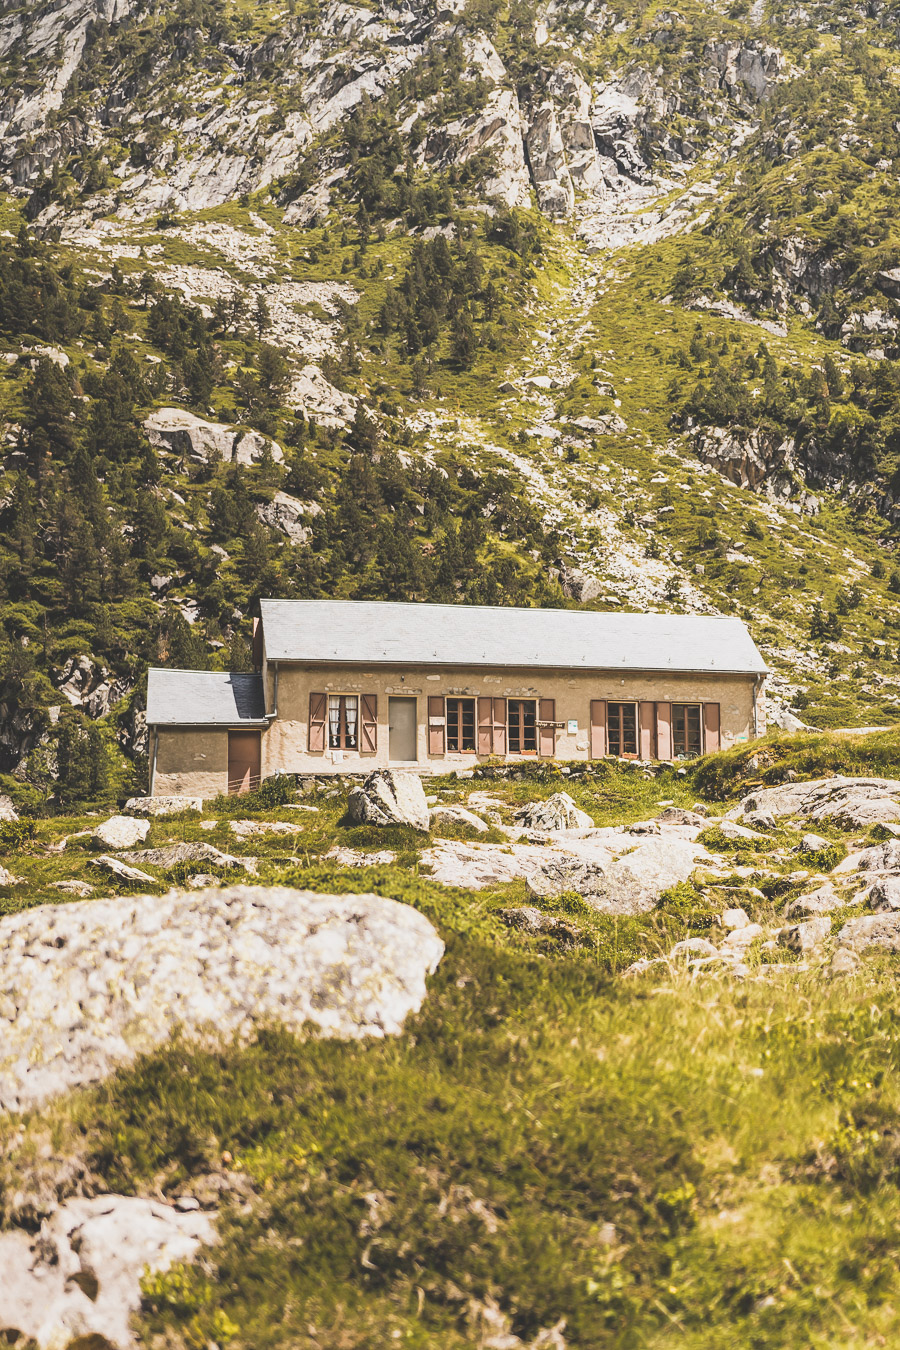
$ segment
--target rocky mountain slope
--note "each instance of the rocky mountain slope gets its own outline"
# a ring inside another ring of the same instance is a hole
[[[898,37],[889,9],[850,3],[622,6],[614,3],[329,5],[74,0],[5,6],[0,17],[0,291],[2,462],[0,481],[0,767],[17,793],[72,801],[141,783],[141,673],[148,660],[245,667],[252,605],[264,593],[735,611],[747,618],[773,667],[773,703],[826,726],[894,722],[899,713],[900,573],[896,559],[900,281],[897,232]]]

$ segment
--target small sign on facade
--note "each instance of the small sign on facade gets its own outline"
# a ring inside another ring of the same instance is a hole
[[[577,719],[569,719],[567,725],[567,730],[568,734],[577,734],[579,729]]]
[[[545,720],[537,720],[535,725],[539,728],[563,730],[567,724],[561,721]]]

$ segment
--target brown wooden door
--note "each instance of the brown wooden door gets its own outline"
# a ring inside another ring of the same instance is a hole
[[[229,731],[228,736],[228,794],[239,794],[248,792],[259,786],[261,765],[261,739],[259,731]]]

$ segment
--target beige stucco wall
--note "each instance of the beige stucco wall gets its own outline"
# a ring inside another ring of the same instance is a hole
[[[479,757],[472,754],[447,754],[432,758],[428,756],[427,699],[429,695],[476,697],[554,698],[556,721],[577,720],[578,732],[556,731],[556,757],[567,761],[589,758],[589,706],[592,699],[623,701],[719,702],[722,749],[754,736],[754,678],[704,675],[617,675],[564,671],[463,670],[435,672],[428,669],[312,669],[283,665],[278,667],[277,716],[262,739],[262,777],[281,772],[354,772],[388,765],[388,700],[390,696],[415,696],[418,701],[418,765],[439,772],[469,766]],[[375,755],[355,752],[307,752],[310,692],[375,693],[378,699],[378,749]],[[274,710],[275,670],[271,663],[266,670],[267,710]],[[765,731],[762,697],[758,701],[758,732]]]
[[[228,731],[219,729],[209,730],[190,728],[170,728],[159,730],[156,754],[156,765],[152,788],[154,795],[199,796],[210,798],[227,791],[228,749]]]

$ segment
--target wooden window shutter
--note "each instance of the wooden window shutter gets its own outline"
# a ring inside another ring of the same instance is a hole
[[[325,752],[326,736],[327,698],[326,693],[310,693],[308,748],[310,752]]]
[[[659,701],[656,705],[657,753],[659,760],[672,760],[673,756],[672,725],[672,704]]]
[[[596,759],[605,757],[607,753],[607,700],[592,700],[590,704],[590,757]]]
[[[443,696],[428,696],[428,755],[443,755],[445,751],[445,742],[446,720],[445,700]]]
[[[655,759],[656,723],[656,706],[654,702],[642,701],[639,705],[639,754],[642,759],[646,760]]]
[[[542,757],[554,757],[556,747],[556,732],[554,727],[540,726],[539,731],[539,752]],[[538,721],[543,722],[552,722],[556,720],[554,699],[540,699],[539,704]]]
[[[489,697],[478,697],[477,702],[477,750],[480,755],[491,755],[493,746],[493,736],[492,732],[493,720],[493,700]]]
[[[373,754],[377,752],[377,694],[362,694],[360,700],[360,753]]]
[[[505,755],[507,751],[507,698],[494,698],[491,700],[492,706],[492,731],[493,753],[497,755]]]
[[[716,703],[705,703],[703,707],[704,753],[711,753],[720,749],[720,705]]]

